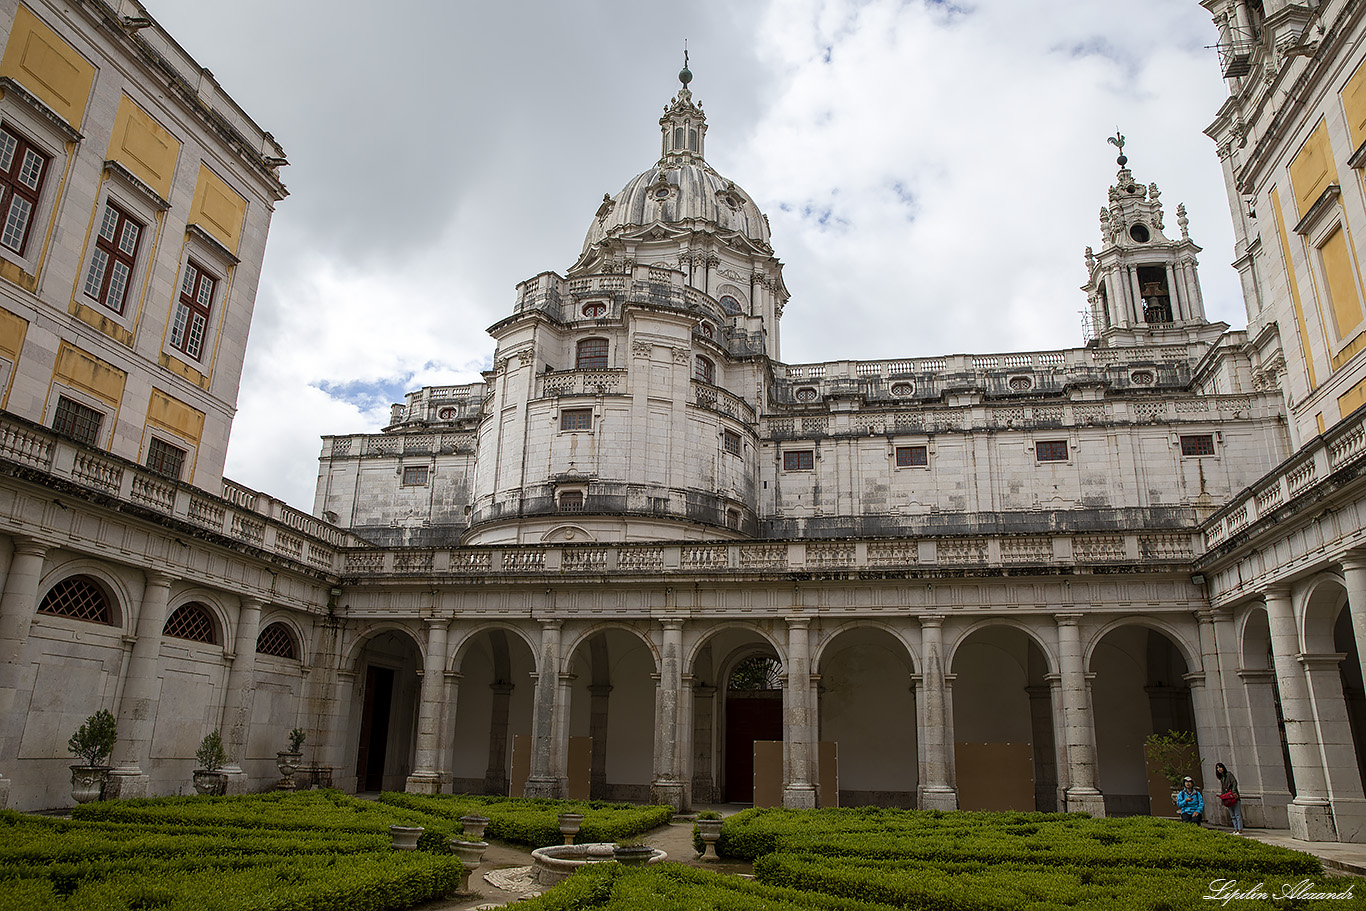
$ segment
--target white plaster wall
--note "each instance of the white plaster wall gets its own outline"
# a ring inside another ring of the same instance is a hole
[[[894,642],[887,633],[859,631],[844,634],[825,651],[820,664],[819,740],[838,743],[838,774],[840,790],[914,792],[917,786],[917,741],[915,704],[911,686],[911,670],[904,645]]]

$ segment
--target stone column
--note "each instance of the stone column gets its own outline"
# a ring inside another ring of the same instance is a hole
[[[1274,665],[1279,686],[1285,734],[1297,794],[1286,810],[1292,837],[1310,841],[1337,841],[1337,836],[1327,795],[1311,699],[1300,657],[1299,633],[1293,610],[1289,588],[1268,589],[1264,595],[1267,608]]]
[[[1081,645],[1079,626],[1080,614],[1055,614],[1059,640],[1059,655],[1064,723],[1064,738],[1066,745],[1069,785],[1066,795],[1066,811],[1071,812],[1086,812],[1096,817],[1105,817],[1103,796],[1096,786],[1096,775],[1094,745],[1094,729]]]
[[[1045,683],[1026,686],[1031,723],[1032,758],[1035,770],[1035,784],[1034,788],[1036,809],[1041,812],[1055,812],[1058,795],[1057,771],[1052,700],[1053,686]]]
[[[942,615],[920,617],[923,667],[921,683],[924,708],[924,759],[925,776],[920,788],[921,809],[956,810],[957,806],[956,791],[950,783],[950,745],[948,741],[949,726],[946,708],[942,637]]]
[[[783,807],[814,810],[816,793],[811,777],[811,752],[814,727],[809,702],[810,680],[809,629],[810,618],[790,616],[787,620],[788,632],[788,647],[786,683],[784,690],[784,734],[787,771],[783,795]]]
[[[515,688],[515,684],[504,682],[496,682],[490,685],[492,704],[488,762],[485,775],[485,793],[492,795],[507,795],[510,786],[508,775],[508,732],[510,697]]]
[[[1202,610],[1195,613],[1198,625],[1203,673],[1198,683],[1188,674],[1186,680],[1190,686],[1201,750],[1211,763],[1210,775],[1213,771],[1212,763],[1220,761],[1217,757],[1233,755],[1226,686],[1214,610]],[[1231,643],[1224,647],[1231,651]],[[1231,758],[1225,762],[1232,765]]]
[[[1366,680],[1366,555],[1356,552],[1350,552],[1341,558],[1344,580],[1348,598],[1347,607],[1357,648],[1358,660],[1362,667],[1363,680]]]
[[[544,620],[541,624],[541,645],[538,657],[533,718],[532,750],[529,773],[524,796],[558,798],[560,794],[560,783],[556,774],[555,749],[557,695],[559,687],[559,674],[562,620]]]
[[[1337,840],[1343,842],[1366,842],[1366,796],[1363,791],[1339,668],[1344,656],[1340,653],[1319,655],[1300,655],[1317,725],[1320,752]]]
[[[17,759],[25,714],[16,709],[20,693],[31,691],[32,683],[28,679],[27,663],[23,661],[25,646],[36,607],[44,560],[48,547],[37,540],[16,537],[13,541],[13,552],[0,599],[0,757],[7,762]],[[0,809],[8,805],[10,780],[0,776]]]
[[[1246,707],[1234,725],[1235,739],[1241,733],[1249,739],[1246,748],[1237,753],[1240,765],[1232,767],[1238,777],[1243,798],[1245,825],[1273,828],[1289,828],[1287,807],[1291,799],[1280,737],[1280,725],[1275,706],[1276,695],[1274,671],[1259,668],[1238,670]]]
[[[443,673],[442,702],[439,724],[441,735],[438,747],[438,767],[443,790],[452,783],[454,776],[454,742],[460,682],[464,676],[459,672],[448,670]],[[451,648],[451,641],[448,637],[447,648],[448,661],[457,649]]]
[[[683,810],[683,785],[678,768],[678,733],[682,678],[682,619],[664,619],[663,624],[663,644],[661,655],[657,726],[659,734],[654,765],[654,778],[651,784],[651,803],[658,805],[670,805],[676,810]]]
[[[1056,673],[1045,674],[1045,680],[1049,688],[1050,694],[1052,725],[1053,760],[1057,779],[1054,797],[1054,809],[1060,812],[1066,805],[1066,796],[1070,783],[1066,740],[1061,735],[1066,730],[1062,702],[1062,689],[1061,674]]]
[[[1167,264],[1165,267],[1169,304],[1174,322],[1181,322],[1184,318],[1182,311],[1183,300],[1179,293],[1178,284],[1176,280],[1176,273],[1172,264]]]
[[[693,757],[692,794],[700,803],[707,804],[716,801],[713,766],[715,749],[714,744],[715,705],[718,687],[708,685],[698,685],[693,687],[694,720],[692,742]]]
[[[110,774],[105,796],[109,798],[143,797],[148,796],[151,741],[158,708],[161,683],[158,673],[161,638],[167,615],[171,577],[162,572],[147,572],[143,598],[137,619],[135,640],[125,673],[125,681],[117,715],[118,740],[114,754],[115,766]]]
[[[441,780],[439,758],[441,736],[440,725],[443,690],[445,686],[445,672],[447,636],[449,619],[427,619],[427,647],[421,684],[418,726],[415,753],[415,768],[408,778],[405,787],[406,793],[435,794],[440,792]]]
[[[227,794],[242,794],[247,792],[247,776],[241,765],[245,760],[250,728],[255,686],[256,647],[263,601],[257,598],[243,597],[240,601],[234,652],[226,689],[221,724],[228,761],[222,770],[228,774]]]

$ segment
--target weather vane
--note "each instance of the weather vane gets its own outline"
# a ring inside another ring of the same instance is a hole
[[[1122,167],[1127,164],[1127,158],[1123,152],[1126,141],[1124,136],[1117,128],[1115,136],[1108,137],[1108,142],[1116,147],[1120,153],[1117,159],[1117,163]]]

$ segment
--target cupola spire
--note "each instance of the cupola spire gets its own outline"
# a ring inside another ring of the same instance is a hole
[[[681,87],[671,103],[664,108],[664,113],[659,122],[662,130],[661,163],[671,162],[675,164],[692,160],[704,160],[705,135],[707,127],[705,117],[700,103],[694,103],[689,87],[693,75],[688,66],[688,53],[685,43],[684,64],[678,75]]]

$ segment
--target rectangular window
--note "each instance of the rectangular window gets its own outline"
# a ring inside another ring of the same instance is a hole
[[[1180,439],[1181,451],[1182,456],[1211,456],[1215,454],[1214,440],[1212,435],[1182,435]]]
[[[425,485],[428,480],[428,466],[410,466],[403,469],[402,482],[403,486],[418,486]]]
[[[1043,441],[1036,443],[1036,458],[1038,462],[1053,461],[1065,461],[1069,458],[1067,441]]]
[[[176,308],[170,344],[195,359],[200,359],[214,295],[218,280],[192,260],[186,264]]]
[[[928,451],[927,446],[921,446],[899,446],[895,448],[896,467],[928,467]]]
[[[146,459],[146,467],[159,474],[178,480],[180,479],[186,455],[186,450],[173,446],[157,438],[153,437],[150,441]]]
[[[590,338],[579,341],[576,351],[576,369],[606,369],[609,365],[609,359],[608,340],[604,338]]]
[[[588,408],[562,410],[560,430],[567,431],[592,430],[592,410]]]
[[[722,436],[722,446],[724,451],[738,456],[741,452],[740,445],[740,435],[734,431],[724,430]]]
[[[584,494],[580,491],[563,491],[559,494],[558,503],[558,508],[560,512],[582,512],[584,507]]]
[[[6,128],[0,128],[0,211],[3,215],[3,227],[0,231],[0,244],[20,255],[24,254],[46,169],[48,158],[32,147],[28,142]]]
[[[785,471],[809,471],[814,469],[814,454],[812,450],[802,450],[783,452],[783,467]]]
[[[53,420],[53,431],[90,446],[97,446],[103,415],[99,411],[68,399],[63,396],[59,396]]]
[[[143,226],[121,209],[111,203],[106,202],[83,292],[117,313],[123,313]]]

